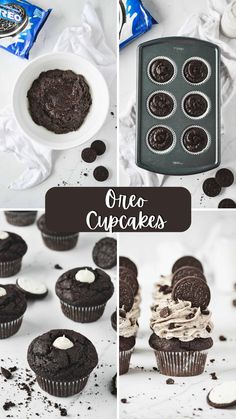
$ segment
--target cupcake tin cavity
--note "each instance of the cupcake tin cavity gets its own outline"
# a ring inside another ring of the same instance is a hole
[[[203,172],[217,167],[220,163],[220,91],[219,74],[220,52],[218,47],[211,43],[192,38],[178,37],[156,39],[140,44],[138,48],[137,102],[136,157],[136,162],[138,166],[150,171],[170,175],[185,175]],[[184,147],[184,134],[191,128],[195,129],[188,137],[188,147]],[[157,147],[158,137],[154,135],[152,130],[160,127],[160,137],[159,150]],[[149,143],[150,133],[152,133],[152,140],[154,147]],[[170,143],[170,132],[174,140]],[[169,130],[169,132],[163,132],[162,128]],[[202,133],[203,139],[198,137]]]

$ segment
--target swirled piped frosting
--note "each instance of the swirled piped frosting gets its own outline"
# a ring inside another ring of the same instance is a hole
[[[168,299],[168,305],[166,300],[160,301],[157,305],[152,307],[152,315],[150,323],[151,328],[158,337],[168,339],[176,338],[182,341],[190,341],[196,338],[208,338],[213,328],[213,325],[211,321],[211,312],[207,310],[202,313],[200,308],[192,307],[191,302],[178,300],[178,303],[171,299]]]
[[[126,313],[126,315],[125,317],[119,316],[119,336],[127,338],[132,337],[130,336],[135,336],[138,330],[138,325],[135,318],[129,318]]]
[[[159,302],[159,301],[164,299],[166,300],[170,298],[171,294],[164,291],[165,290],[171,286],[172,279],[173,275],[172,274],[168,274],[170,275],[160,276],[159,281],[155,283],[154,287],[153,296],[154,304]]]

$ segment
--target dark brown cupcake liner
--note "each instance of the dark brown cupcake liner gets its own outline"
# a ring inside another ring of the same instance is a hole
[[[188,58],[184,63],[182,67],[182,76],[185,81],[186,82],[191,85],[194,86],[199,86],[207,82],[211,76],[211,68],[210,64],[206,60],[201,57],[198,57],[194,56],[189,58]],[[198,83],[194,83],[187,80],[184,74],[184,69],[187,63],[193,60],[197,60],[201,61],[207,66],[208,70],[208,74],[206,78],[202,81]]]
[[[177,72],[177,66],[175,62],[173,60],[166,56],[156,56],[149,62],[147,70],[147,74],[150,80],[151,81],[156,84],[159,85],[166,85],[172,82],[176,78]],[[158,59],[163,59],[169,61],[173,66],[174,71],[173,75],[168,81],[164,82],[159,82],[154,79],[151,74],[150,71],[151,66],[154,61]]]
[[[65,316],[72,320],[76,322],[84,323],[88,323],[96,321],[103,315],[105,309],[106,303],[100,305],[87,307],[81,307],[73,305],[66,303],[61,300],[60,299],[61,305],[61,309]]]
[[[35,220],[36,220],[37,212],[35,211],[29,211],[31,212],[16,214],[18,213],[5,212],[5,216],[8,223],[15,226],[28,226],[34,224]]]
[[[64,251],[73,249],[76,245],[78,240],[78,233],[76,233],[72,235],[65,236],[61,236],[49,235],[42,232],[42,236],[44,243],[49,249],[57,251]]]
[[[21,317],[17,319],[10,322],[0,323],[0,339],[4,339],[9,337],[17,333],[21,326],[23,318],[23,316],[21,316]]]
[[[131,356],[134,349],[134,348],[129,349],[131,350],[121,351],[119,353],[119,375],[122,375],[127,373],[129,369]]]
[[[18,259],[12,261],[0,262],[0,276],[1,278],[13,276],[17,274],[20,271],[22,262],[22,257]]]
[[[202,374],[204,371],[207,355],[207,351],[185,351],[181,352],[163,351],[155,351],[154,350],[158,368],[161,374],[171,376],[193,376]]]
[[[67,382],[61,381],[55,381],[36,375],[36,379],[39,385],[42,389],[43,390],[53,396],[58,397],[69,397],[79,393],[83,390],[87,383],[89,376],[76,380]]]

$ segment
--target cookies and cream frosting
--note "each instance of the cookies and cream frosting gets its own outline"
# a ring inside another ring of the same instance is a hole
[[[128,338],[132,336],[135,336],[138,330],[138,325],[136,321],[136,319],[128,317],[126,313],[126,315],[125,317],[119,316],[119,336],[123,337]]]
[[[173,275],[171,274],[163,276],[162,277],[161,275],[158,281],[154,286],[153,296],[154,302],[158,303],[159,300],[167,299],[170,297],[170,293],[165,293],[162,291],[163,287],[170,287],[171,285]]]
[[[202,313],[200,307],[192,307],[191,302],[179,300],[176,302],[170,298],[167,305],[167,300],[159,301],[157,305],[152,307],[152,315],[150,323],[151,328],[158,337],[168,339],[176,338],[182,341],[190,341],[196,338],[208,338],[213,328],[213,325],[211,321],[211,312],[208,310]]]

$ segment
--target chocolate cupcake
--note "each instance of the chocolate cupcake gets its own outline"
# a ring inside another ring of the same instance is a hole
[[[189,59],[184,65],[183,72],[185,78],[189,83],[194,84],[198,84],[204,82],[209,76],[209,67],[206,63],[206,62],[199,58]]]
[[[157,83],[163,84],[168,82],[172,80],[175,74],[175,70],[174,65],[169,59],[163,57],[159,57],[152,60],[148,68],[148,73],[151,80]]]
[[[209,137],[207,133],[204,128],[193,126],[195,127],[189,127],[184,133],[182,138],[182,142],[184,149],[190,153],[196,154],[200,153],[206,149],[209,144]]]
[[[175,143],[175,136],[172,130],[164,126],[156,126],[150,129],[147,135],[147,143],[149,148],[153,151],[159,153],[170,151],[173,147]]]
[[[186,95],[183,100],[183,109],[184,111],[189,117],[194,118],[199,118],[204,116],[207,112],[209,108],[209,103],[206,97],[206,96],[201,93],[195,92],[193,92]]]
[[[5,216],[8,223],[15,226],[28,226],[34,224],[37,215],[37,211],[4,211]]]
[[[148,110],[152,116],[159,118],[164,118],[168,117],[172,114],[175,109],[175,103],[174,99],[170,93],[160,91],[154,93],[149,96],[147,105],[148,109]]]
[[[98,320],[103,314],[107,302],[112,296],[114,291],[114,287],[109,275],[100,269],[93,269],[89,267],[81,267],[69,270],[59,277],[56,283],[56,293],[60,300],[62,311],[65,316],[76,322],[87,323]]]
[[[55,232],[51,231],[47,228],[46,223],[45,214],[43,214],[39,219],[37,222],[37,225],[40,231],[41,231],[42,237],[44,243],[49,249],[57,251],[65,251],[73,249],[76,245],[78,241],[78,237],[79,233],[73,232],[68,233],[62,232]]]
[[[15,285],[12,284],[8,285],[0,285],[0,339],[8,338],[18,332],[22,323],[23,316],[26,310],[27,306],[26,300],[23,294]]]
[[[98,358],[96,350],[91,341],[84,336],[72,330],[62,329],[57,330],[52,330],[34,339],[31,343],[28,349],[27,359],[30,367],[36,375],[36,379],[40,387],[49,394],[58,397],[66,397],[74,395],[82,391],[86,384],[91,373],[98,363]]]
[[[0,277],[9,277],[14,275],[18,273],[21,269],[22,259],[25,254],[27,250],[27,245],[23,239],[17,234],[11,232],[1,231],[0,234]]]

